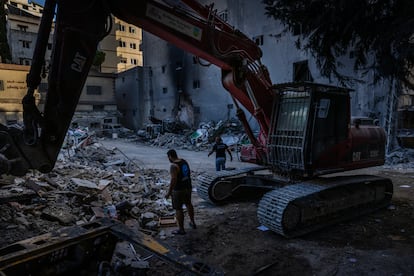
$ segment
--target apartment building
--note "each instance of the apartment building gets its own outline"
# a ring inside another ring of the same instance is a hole
[[[32,62],[33,54],[41,17],[43,10],[42,6],[33,2],[29,3],[28,0],[9,0],[5,1],[6,19],[7,38],[11,52],[12,59],[11,63],[30,66]],[[50,58],[52,46],[53,38],[52,35],[49,39],[48,46],[46,53],[46,64],[50,63]],[[52,32],[53,34],[53,27]]]
[[[7,12],[6,25],[9,46],[11,50],[13,64],[0,64],[0,123],[7,123],[13,122],[22,118],[21,100],[27,91],[26,86],[26,76],[29,71],[39,28],[43,7],[35,2],[26,0],[7,0],[4,4]],[[115,94],[115,81],[116,75],[111,72],[99,72],[91,70],[81,95],[74,119],[76,119],[85,126],[98,127],[106,120],[110,117],[111,122],[117,122],[118,115]],[[38,105],[39,110],[43,110],[48,88],[47,80],[47,76],[41,80],[41,84],[36,92]],[[49,41],[45,59],[47,65],[50,61],[53,39],[53,29]],[[79,118],[87,118],[90,120],[84,120]]]
[[[133,25],[127,23],[113,16],[112,21],[112,28],[110,34],[101,41],[99,45],[99,50],[105,53],[105,60],[101,66],[100,71],[106,73],[118,73],[138,66],[142,66],[143,62],[143,56],[140,47],[142,40],[142,33],[141,29]]]

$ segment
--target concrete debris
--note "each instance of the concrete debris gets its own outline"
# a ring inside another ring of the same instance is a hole
[[[387,155],[386,160],[386,166],[394,166],[392,167],[399,166],[406,169],[408,169],[406,168],[414,169],[414,149],[406,148],[398,148],[393,151]]]
[[[66,149],[62,149],[59,160],[51,173],[43,174],[35,171],[22,177],[17,177],[12,180],[0,182],[0,226],[4,229],[12,229],[0,243],[0,248],[6,246],[11,242],[23,239],[29,233],[33,235],[41,234],[52,231],[63,226],[83,224],[105,216],[123,221],[134,219],[143,230],[154,235],[158,235],[159,229],[159,218],[174,214],[171,203],[164,198],[168,188],[169,178],[169,172],[165,170],[142,169],[132,160],[114,154],[119,149],[108,149],[99,144],[99,139],[93,136],[87,136],[92,137],[89,144],[75,149],[68,155]]]
[[[181,128],[176,125],[175,124],[174,131],[168,131],[163,127],[159,128],[152,125],[146,129],[138,131],[137,135],[144,139],[141,141],[151,145],[164,148],[172,148],[187,149],[196,151],[209,149],[214,141],[214,138],[218,135],[222,136],[225,143],[229,146],[235,146],[242,141],[242,139],[245,135],[243,128],[239,121],[233,120],[227,121],[220,121],[217,123],[211,122],[205,123],[201,123],[196,130]]]
[[[160,120],[155,118],[151,118],[152,123],[145,126],[145,128],[139,130],[135,133],[126,131],[121,128],[117,133],[117,138],[124,138],[132,140],[136,140],[154,146],[165,148],[172,148],[187,149],[196,151],[209,149],[214,141],[214,138],[218,135],[222,136],[224,142],[231,147],[235,147],[243,141],[245,137],[245,133],[241,123],[237,120],[220,121],[216,123],[211,121],[201,123],[197,129],[191,129],[182,124],[168,120]],[[84,157],[84,162],[99,161],[104,166],[109,167],[122,165],[122,162],[129,161],[126,157],[125,160],[115,160],[105,163],[101,161],[108,154],[114,154],[117,149],[98,151],[99,143],[93,145],[94,137],[102,137],[98,131],[90,131],[86,128],[80,128],[69,131],[65,141],[66,155],[71,156],[75,155]]]

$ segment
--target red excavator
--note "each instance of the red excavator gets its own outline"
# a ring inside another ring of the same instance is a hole
[[[273,85],[266,67],[260,61],[262,53],[254,41],[222,20],[211,5],[205,6],[194,0],[168,1],[138,0],[46,0],[32,64],[27,80],[28,92],[23,100],[24,112],[24,129],[2,126],[0,130],[0,144],[5,146],[2,153],[1,172],[18,176],[25,174],[30,168],[49,173],[53,168],[75,110],[99,42],[109,31],[111,14],[122,20],[139,27],[219,67],[222,73],[222,84],[233,98],[238,110],[237,114],[251,142],[251,148],[243,151],[250,154],[250,158],[263,165],[250,168],[203,175],[199,180],[198,193],[204,199],[217,204],[238,198],[244,189],[254,194],[265,191],[258,208],[258,220],[264,225],[283,236],[292,237],[304,234],[329,224],[353,217],[386,206],[391,200],[393,189],[390,179],[366,175],[326,176],[330,174],[384,164],[386,136],[379,126],[362,124],[360,120],[351,121],[349,89],[314,83],[290,83]],[[40,82],[45,52],[56,10],[55,32],[52,59],[48,80],[48,89],[46,103],[42,113],[37,109],[33,94]],[[255,136],[246,119],[241,106],[255,117],[260,126],[260,134]],[[265,168],[270,174],[259,172]]]

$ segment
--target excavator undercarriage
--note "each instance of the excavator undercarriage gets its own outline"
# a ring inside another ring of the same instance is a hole
[[[331,174],[383,164],[385,157],[385,135],[382,129],[374,125],[350,124],[349,89],[311,83],[290,83],[274,86],[275,95],[272,111],[270,129],[267,135],[267,143],[264,151],[266,158],[261,160],[266,166],[200,175],[199,180],[198,193],[202,198],[215,204],[221,204],[228,201],[242,200],[245,195],[261,197],[257,212],[259,222],[275,232],[287,237],[299,236],[337,222],[371,212],[390,204],[393,192],[393,185],[389,179],[375,176],[363,175],[333,176]],[[268,173],[262,173],[266,168]]]
[[[262,173],[263,167],[257,167],[223,172],[216,174],[203,174],[198,177],[198,195],[205,200],[214,204],[222,204],[234,201],[253,199],[263,195],[259,202],[257,213],[259,222],[274,232],[289,238],[299,236],[333,224],[372,212],[389,204],[393,193],[393,185],[389,179],[375,176],[363,175],[319,177],[310,180],[294,181],[286,177],[274,176]]]

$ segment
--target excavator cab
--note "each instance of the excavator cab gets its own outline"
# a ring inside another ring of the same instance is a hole
[[[269,134],[267,147],[269,164],[275,171],[303,177],[307,177],[383,164],[385,156],[385,134],[382,128],[374,125],[351,125],[350,106],[350,89],[312,83],[292,83],[274,86],[275,97],[272,118],[271,129]]]

